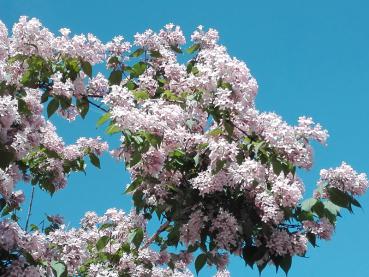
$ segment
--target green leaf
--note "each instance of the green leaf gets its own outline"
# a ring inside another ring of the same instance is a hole
[[[200,48],[200,44],[193,44],[192,46],[187,49],[187,52],[190,54],[194,53],[196,51]]]
[[[285,273],[287,275],[291,267],[292,263],[292,257],[288,255],[287,255],[283,257],[279,263],[279,265]]]
[[[191,70],[191,72],[193,75],[197,75],[199,73],[199,69],[195,66],[193,66]]]
[[[122,78],[122,71],[118,70],[113,70],[115,71],[112,71],[109,77],[109,84],[112,85],[120,85]]]
[[[225,129],[230,137],[233,135],[234,126],[230,121],[226,120],[223,122]]]
[[[336,216],[339,214],[340,209],[341,208],[330,201],[326,201],[325,203],[324,201],[324,205],[325,209],[326,209],[332,214]]]
[[[115,225],[114,223],[105,223],[103,224],[97,229],[101,231],[102,230],[112,227],[116,226]]]
[[[193,59],[192,61],[188,62],[186,69],[187,74],[188,73],[191,73],[192,71],[193,66],[194,68],[195,62]]]
[[[195,261],[195,265],[196,273],[198,274],[203,267],[205,266],[207,259],[207,255],[203,253],[198,256],[197,257]]]
[[[96,167],[100,169],[101,168],[100,165],[100,161],[98,157],[93,153],[90,153],[89,156],[91,163]]]
[[[328,188],[328,194],[330,201],[340,207],[350,209],[350,196],[344,192],[336,188],[332,187],[330,188]]]
[[[212,172],[213,175],[217,174],[220,170],[222,170],[227,161],[225,160],[217,160],[216,163],[216,167]]]
[[[142,157],[141,153],[139,151],[135,151],[132,155],[129,163],[129,167],[132,167],[141,161]]]
[[[66,109],[70,107],[72,102],[72,98],[63,97],[59,97],[59,101],[62,108],[62,109]]]
[[[178,225],[174,225],[172,229],[168,234],[167,239],[167,243],[169,246],[173,246],[177,247],[180,239],[180,233]]]
[[[132,68],[131,73],[132,77],[138,77],[145,72],[146,68],[147,68],[147,64],[143,62],[139,62],[135,64],[134,64]]]
[[[187,249],[187,252],[191,253],[196,251],[198,248],[198,244],[194,245],[189,245]]]
[[[51,266],[54,276],[57,277],[67,277],[68,275],[67,267],[64,263],[57,261],[53,261],[51,262]]]
[[[121,130],[117,125],[113,124],[112,124],[104,131],[108,134],[111,135],[115,133],[121,132]]]
[[[32,114],[28,107],[28,106],[24,99],[20,98],[18,98],[18,109],[19,113],[23,114],[24,115],[28,115],[28,116]]]
[[[57,98],[53,98],[49,103],[47,109],[47,113],[49,118],[58,110],[59,106],[59,100]]]
[[[6,205],[6,200],[4,198],[0,198],[0,211],[2,211],[2,210]]]
[[[320,201],[319,200],[312,206],[311,211],[317,214],[320,218],[324,217],[326,213],[325,214],[325,209],[324,204]]]
[[[151,50],[150,53],[151,57],[157,58],[161,58],[162,56],[159,51],[153,50]]]
[[[166,99],[170,101],[177,101],[181,99],[171,91],[169,90],[165,90],[162,95],[162,98]]]
[[[171,45],[170,48],[171,46],[171,50],[173,50],[175,52],[180,54],[183,53],[181,49],[177,46],[179,45]]]
[[[107,121],[110,119],[111,114],[109,113],[110,112],[106,113],[99,118],[96,124],[96,127],[100,127],[102,125]]]
[[[186,153],[180,149],[177,149],[169,153],[169,156],[172,157],[176,158],[180,158],[186,155]]]
[[[311,199],[308,199],[304,201],[303,201],[301,206],[302,210],[307,211],[311,211],[311,208],[316,204],[317,200],[318,199],[313,198],[309,198]]]
[[[132,57],[138,57],[144,53],[144,49],[142,48],[140,48],[136,50],[129,56]]]
[[[315,247],[317,246],[316,243],[316,235],[312,233],[308,232],[306,235],[306,236],[311,244]]]
[[[216,128],[208,132],[208,135],[215,136],[219,136],[223,134],[223,130],[219,128]]]
[[[82,61],[81,64],[82,69],[85,74],[91,78],[92,78],[92,67],[90,63],[86,61]]]
[[[361,205],[355,198],[351,197],[350,201],[351,199],[351,204],[357,207],[361,208]]]
[[[137,250],[140,246],[142,242],[144,235],[142,228],[136,228],[130,233],[128,237],[128,242],[130,243],[132,243],[136,246]]]
[[[115,65],[119,64],[119,58],[117,56],[113,56],[109,58],[108,63],[109,64],[114,65],[112,66],[117,66]]]
[[[139,187],[143,180],[142,177],[137,177],[127,188],[125,191],[125,193],[129,193],[134,191]]]
[[[255,263],[256,262],[260,260],[265,254],[267,250],[265,247],[261,246],[262,247],[250,246],[245,246],[243,249],[243,258],[246,263],[252,268]]]
[[[110,239],[111,238],[107,236],[103,236],[100,238],[99,239],[96,244],[96,248],[99,252],[100,251],[105,248],[108,243],[109,243]]]
[[[148,132],[141,132],[139,133],[145,137],[145,138],[150,144],[151,145],[156,148],[158,148],[160,145],[162,141],[162,137],[161,137],[157,135],[152,134]]]
[[[139,101],[142,100],[146,100],[150,98],[150,96],[148,92],[143,90],[138,90],[140,91],[133,91],[132,93],[135,99],[135,100]]]
[[[127,82],[125,86],[130,90],[133,90],[137,88],[139,86],[136,85],[134,81],[131,80]]]
[[[41,97],[41,103],[43,103],[47,102],[50,95],[48,91],[47,91],[43,93]]]
[[[39,230],[38,226],[34,224],[30,224],[30,231],[35,231]]]
[[[77,109],[82,118],[85,118],[89,110],[89,103],[87,97],[84,97],[80,99],[77,99],[77,104],[76,102]]]

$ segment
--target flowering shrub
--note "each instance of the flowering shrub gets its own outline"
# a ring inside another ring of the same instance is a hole
[[[329,133],[309,117],[299,117],[297,126],[289,126],[278,114],[258,111],[255,102],[258,86],[245,63],[229,56],[224,46],[218,44],[218,32],[212,29],[205,31],[200,25],[191,36],[192,45],[186,51],[190,59],[182,64],[177,58],[183,54],[186,40],[179,26],[168,24],[158,34],[150,30],[135,35],[133,45],[120,36],[105,44],[91,34],[70,36],[70,29],[62,28],[58,37],[35,20],[22,16],[9,37],[6,27],[0,22],[0,184],[2,219],[0,223],[0,275],[12,276],[193,276],[187,267],[193,260],[197,273],[206,264],[217,266],[217,277],[229,276],[227,268],[229,254],[240,256],[251,268],[256,264],[261,272],[269,263],[288,272],[294,255],[305,256],[309,242],[315,247],[317,239],[330,239],[335,228],[336,219],[343,207],[351,212],[353,206],[361,207],[355,196],[364,194],[368,186],[366,175],[357,173],[346,163],[335,169],[322,170],[313,198],[303,201],[304,185],[296,169],[310,169],[313,165],[311,140],[325,144]],[[85,117],[91,106],[105,111],[96,125],[107,124],[106,133],[120,135],[120,147],[109,152],[116,158],[123,160],[131,175],[132,183],[127,186],[126,193],[132,194],[134,209],[129,215],[120,210],[110,209],[101,217],[92,212],[87,212],[78,229],[66,229],[60,217],[48,216],[50,225],[42,230],[27,222],[24,230],[18,225],[16,213],[26,197],[14,188],[20,179],[52,194],[66,185],[68,175],[75,171],[85,171],[87,156],[93,165],[100,167],[99,157],[109,146],[99,138],[79,138],[75,144],[66,146],[51,122],[44,117],[45,112],[49,118],[56,113],[70,121],[79,116]],[[163,224],[150,237],[146,230],[146,224],[155,214]],[[101,73],[93,74],[93,65],[104,62],[109,72],[108,79]]]

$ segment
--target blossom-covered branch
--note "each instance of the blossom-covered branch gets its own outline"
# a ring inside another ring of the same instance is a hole
[[[303,201],[304,184],[296,169],[310,169],[313,164],[312,140],[325,145],[329,133],[310,117],[300,116],[296,126],[291,126],[275,113],[258,111],[255,102],[258,85],[246,64],[228,54],[226,48],[218,43],[218,32],[213,29],[206,30],[200,25],[192,34],[190,47],[185,50],[186,39],[179,26],[169,24],[157,33],[151,30],[136,34],[132,45],[119,35],[105,44],[91,34],[71,36],[71,30],[62,28],[59,35],[53,34],[36,19],[21,17],[9,36],[4,24],[0,24],[0,189],[3,214],[16,220],[15,212],[19,207],[25,196],[14,188],[19,179],[52,193],[66,186],[68,173],[85,170],[85,155],[95,166],[100,167],[99,157],[109,146],[99,139],[81,138],[73,145],[65,146],[52,123],[43,116],[43,107],[50,118],[55,112],[70,121],[87,115],[91,105],[104,112],[96,125],[108,124],[107,134],[120,134],[120,147],[109,152],[117,159],[122,159],[131,174],[132,182],[125,191],[132,194],[135,212],[128,216],[114,209],[110,210],[101,218],[92,212],[86,215],[79,229],[66,230],[53,219],[46,235],[37,231],[27,234],[8,218],[0,222],[3,231],[12,233],[1,246],[1,273],[12,270],[21,276],[32,273],[36,275],[57,274],[62,268],[63,274],[89,276],[192,276],[186,266],[194,260],[197,273],[205,264],[217,266],[217,277],[229,276],[227,269],[229,254],[239,256],[251,267],[256,264],[261,272],[270,263],[288,272],[294,255],[305,256],[308,242],[316,247],[318,239],[330,239],[342,208],[352,211],[353,206],[360,206],[355,196],[364,194],[368,186],[367,175],[358,173],[345,163],[334,169],[323,170],[313,198]],[[145,223],[155,215],[166,222],[150,237],[145,231]],[[110,74],[106,77],[100,72],[94,74],[94,64],[105,63]],[[25,241],[36,241],[42,251],[36,253]],[[161,249],[155,252],[149,247],[155,244]],[[181,56],[188,53],[187,62]]]

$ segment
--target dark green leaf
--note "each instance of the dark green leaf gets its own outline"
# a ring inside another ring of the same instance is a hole
[[[153,50],[151,50],[150,53],[151,57],[157,58],[161,58],[162,56],[159,51]]]
[[[130,233],[128,237],[128,242],[130,243],[132,243],[136,246],[137,250],[140,246],[142,242],[144,235],[142,228],[136,228]]]
[[[18,98],[18,109],[19,113],[23,114],[24,115],[29,115],[27,116],[31,115],[31,111],[29,109],[27,104],[24,99],[20,98]]]
[[[112,71],[109,77],[109,84],[112,85],[120,85],[122,78],[122,71],[118,70],[113,70],[115,71]]]
[[[47,91],[43,93],[41,97],[41,103],[43,103],[47,102],[50,95],[48,91]]]
[[[333,188],[328,188],[328,193],[330,201],[339,206],[340,207],[346,208],[349,209],[350,207],[350,196],[346,193],[336,188],[332,187]]]
[[[76,102],[77,109],[82,118],[85,118],[89,110],[89,103],[87,98],[85,97],[84,97],[80,99],[77,99],[77,104]]]
[[[98,229],[99,230],[103,230],[108,228],[113,227],[116,225],[112,223],[105,223],[101,225]]]
[[[89,156],[91,162],[95,167],[100,168],[101,168],[100,165],[100,161],[98,157],[93,153],[90,153]]]
[[[223,160],[217,160],[216,165],[216,167],[212,172],[213,175],[217,174],[220,170],[222,170],[227,161]]]
[[[58,110],[59,106],[59,100],[57,98],[53,98],[49,103],[47,109],[47,113],[49,118]]]
[[[63,97],[59,97],[59,101],[62,108],[62,109],[66,109],[70,107],[72,102],[72,98]]]
[[[233,125],[230,121],[226,120],[223,122],[225,129],[230,137],[233,135],[234,126]]]
[[[308,232],[306,235],[310,243],[315,247],[317,246],[316,243],[316,235],[312,233]]]
[[[173,246],[177,247],[180,239],[180,234],[178,226],[177,225],[173,227],[172,230],[169,231],[167,238],[167,243],[169,246]]]
[[[135,191],[139,186],[142,182],[143,181],[142,177],[137,177],[128,187],[125,191],[125,193],[129,193]]]
[[[288,255],[287,255],[283,257],[279,263],[279,265],[285,273],[287,275],[291,267],[292,263],[292,257]]]
[[[189,62],[188,62],[186,70],[187,73],[191,73],[192,71],[193,66],[194,68],[195,62],[194,60],[193,60]]]
[[[325,216],[325,208],[323,203],[319,200],[312,206],[311,211],[315,213],[321,218]]]
[[[113,56],[109,58],[108,63],[109,64],[116,66],[118,63],[119,65],[119,58],[117,56]]]
[[[198,244],[194,245],[189,245],[187,249],[187,252],[191,253],[196,251],[198,248]]]
[[[264,256],[267,250],[266,248],[261,246],[262,247],[250,246],[245,246],[243,249],[243,258],[248,265],[252,268],[253,268],[253,265]]]
[[[82,69],[85,74],[91,78],[92,78],[92,67],[90,63],[86,61],[82,61],[81,64]]]
[[[179,45],[171,45],[171,49],[175,52],[180,54],[183,53],[182,50],[177,46]]]
[[[207,255],[203,253],[198,256],[197,257],[195,261],[195,265],[196,273],[198,274],[203,267],[205,266],[207,259]]]
[[[355,198],[351,197],[351,204],[357,207],[361,208],[361,205]]]

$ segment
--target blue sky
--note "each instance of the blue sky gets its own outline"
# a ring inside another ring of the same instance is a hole
[[[223,43],[232,55],[246,61],[260,86],[257,104],[259,109],[278,112],[292,125],[299,115],[309,115],[329,130],[331,136],[326,147],[317,145],[315,149],[315,166],[311,171],[302,174],[309,194],[314,187],[321,167],[338,166],[343,159],[359,171],[369,172],[369,147],[367,143],[369,135],[369,15],[369,1],[316,0],[304,1],[299,0],[265,1],[234,0],[222,1],[115,1],[75,1],[0,0],[0,19],[9,27],[22,15],[39,18],[48,28],[55,32],[62,27],[69,27],[75,33],[92,32],[105,42],[115,35],[121,34],[130,40],[135,33],[150,28],[158,30],[165,24],[171,22],[181,25],[187,36],[200,24],[218,29]],[[72,176],[66,189],[55,194],[53,198],[38,190],[36,194],[32,223],[39,223],[44,213],[53,214],[62,213],[71,226],[77,225],[80,217],[89,209],[101,213],[110,207],[119,207],[128,211],[131,205],[130,198],[121,194],[130,177],[124,172],[124,165],[104,156],[101,170],[88,167],[87,177],[82,174]],[[356,209],[354,216],[344,212],[332,241],[320,244],[319,249],[312,249],[308,254],[309,258],[295,258],[289,276],[310,277],[330,276],[341,277],[369,277],[368,251],[369,245],[369,195],[360,198],[363,209]],[[103,130],[96,130],[95,124],[100,112],[91,112],[85,122],[79,121],[70,125],[55,118],[58,129],[69,144],[80,136],[90,136],[103,135]],[[257,270],[246,269],[241,259],[232,259],[230,269],[232,276],[258,276]],[[285,276],[282,272],[275,274],[274,268],[266,269],[262,276]],[[206,267],[199,276],[210,276],[214,271]],[[106,138],[116,144],[118,137]],[[29,193],[29,186],[24,189]]]

